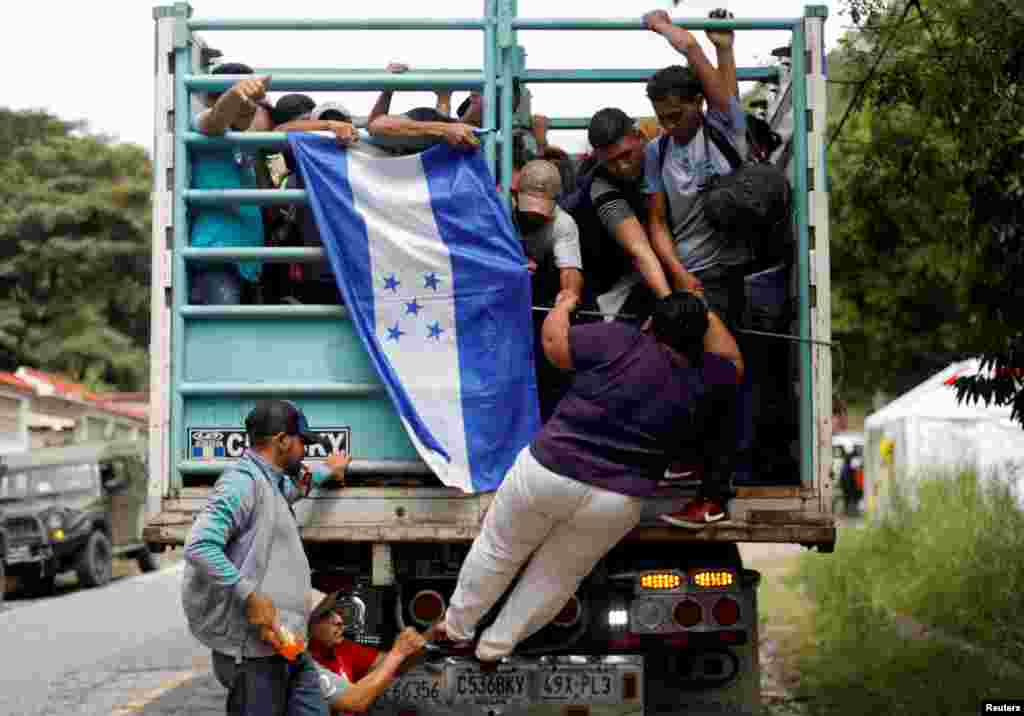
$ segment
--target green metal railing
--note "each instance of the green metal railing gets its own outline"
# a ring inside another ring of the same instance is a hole
[[[184,369],[185,320],[238,316],[262,317],[284,315],[333,316],[344,310],[336,307],[286,306],[199,307],[186,305],[187,262],[257,259],[265,261],[315,261],[324,255],[321,249],[297,248],[202,249],[189,247],[188,210],[190,206],[269,205],[306,202],[306,192],[291,190],[190,190],[189,150],[236,146],[280,148],[287,144],[284,133],[229,133],[213,139],[191,131],[189,106],[192,92],[224,91],[240,78],[193,73],[192,33],[220,31],[398,31],[447,30],[483,32],[483,70],[419,70],[396,75],[375,69],[261,68],[259,72],[271,74],[273,91],[464,90],[483,91],[485,103],[484,127],[501,129],[484,137],[485,156],[507,199],[513,171],[513,92],[500,90],[516,83],[597,83],[646,81],[654,70],[628,69],[525,69],[525,54],[517,42],[517,31],[645,30],[639,19],[518,19],[517,0],[484,0],[484,17],[448,19],[193,19],[189,4],[181,2],[158,12],[175,18],[174,51],[174,164],[172,320],[171,465],[178,465],[182,455],[184,399],[186,395],[291,393],[316,391],[333,395],[365,392],[373,386],[297,385],[186,384]],[[813,398],[810,309],[810,272],[808,200],[808,104],[805,17],[793,18],[676,21],[689,29],[784,30],[792,32],[793,151],[797,241],[800,408],[801,479],[804,485],[813,484],[815,420]],[[739,68],[739,80],[778,82],[781,76],[776,68]],[[584,129],[588,117],[551,118],[552,129]],[[823,17],[823,7],[808,7],[807,17]]]

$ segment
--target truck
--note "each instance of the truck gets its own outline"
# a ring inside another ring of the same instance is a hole
[[[486,0],[480,17],[407,19],[195,18],[187,2],[156,8],[156,73],[152,266],[150,470],[145,541],[152,552],[183,544],[218,475],[247,447],[243,418],[259,398],[285,398],[301,406],[315,431],[353,456],[345,488],[324,486],[295,507],[316,588],[344,593],[341,603],[351,637],[368,645],[385,645],[404,626],[424,627],[440,618],[494,493],[468,494],[443,485],[419,459],[342,305],[189,305],[188,267],[217,261],[311,262],[323,256],[320,248],[190,248],[188,218],[191,205],[278,205],[307,201],[302,190],[190,189],[191,157],[212,147],[280,149],[287,143],[284,134],[249,132],[207,138],[189,129],[201,93],[227,89],[233,78],[208,73],[218,52],[203,36],[215,32],[412,32],[456,30],[481,34],[483,66],[476,69],[422,69],[395,75],[370,69],[256,67],[255,72],[273,75],[273,91],[471,90],[483,93],[487,134],[482,150],[507,201],[513,169],[512,132],[523,123],[506,88],[541,83],[645,82],[655,69],[529,68],[518,32],[643,31],[640,19],[519,18],[516,0]],[[523,643],[497,670],[482,671],[476,661],[453,657],[428,660],[400,678],[374,708],[388,714],[545,714],[760,713],[760,679],[757,590],[761,575],[743,564],[739,543],[791,543],[831,553],[837,536],[832,511],[828,202],[824,135],[826,123],[825,7],[809,6],[799,18],[676,20],[691,30],[789,31],[791,39],[778,66],[739,68],[739,79],[769,88],[765,118],[784,141],[772,159],[789,173],[794,197],[791,256],[748,277],[749,304],[743,332],[763,360],[746,360],[755,372],[763,365],[755,419],[754,468],[748,480],[736,484],[729,520],[696,532],[667,527],[655,518],[692,494],[693,486],[673,486],[648,501],[644,518],[595,568],[552,623]],[[588,117],[551,117],[551,129],[586,129]],[[312,462],[327,455],[314,445],[306,457]]]

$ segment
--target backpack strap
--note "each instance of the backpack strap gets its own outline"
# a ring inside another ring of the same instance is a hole
[[[671,136],[665,132],[658,140],[657,153],[658,151],[658,169],[659,175],[662,175],[668,152],[670,148]],[[668,190],[661,193],[665,196],[667,225],[669,229],[669,233],[672,234],[672,210]],[[663,175],[662,177],[662,183],[664,183]]]
[[[734,171],[745,164],[735,148],[718,128],[706,121],[702,124],[706,134],[723,155],[726,159]]]

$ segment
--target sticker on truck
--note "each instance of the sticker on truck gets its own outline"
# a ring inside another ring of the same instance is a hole
[[[188,428],[188,456],[191,460],[202,461],[236,460],[242,456],[249,443],[246,430],[238,428]],[[326,439],[334,451],[351,451],[351,427],[312,427],[312,431]],[[322,445],[306,445],[306,459],[311,461],[324,460],[328,456]]]

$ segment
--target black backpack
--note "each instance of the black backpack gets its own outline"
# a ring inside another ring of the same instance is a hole
[[[710,226],[732,241],[746,241],[754,251],[773,253],[777,244],[783,242],[788,235],[788,228],[791,217],[792,192],[787,176],[770,162],[747,163],[719,129],[709,123],[704,123],[705,136],[718,148],[733,169],[730,174],[714,176],[700,188],[704,196],[704,212]],[[659,172],[663,168],[670,139],[666,134],[659,139]]]
[[[584,302],[592,306],[595,297],[612,288],[616,282],[630,271],[632,264],[631,257],[605,228],[598,216],[597,210],[591,199],[591,190],[600,168],[592,160],[574,168],[576,182],[556,200],[558,205],[572,216],[577,225],[579,232],[585,277]],[[642,222],[644,211],[643,202],[636,197],[625,197]],[[563,176],[568,174],[560,167]]]

